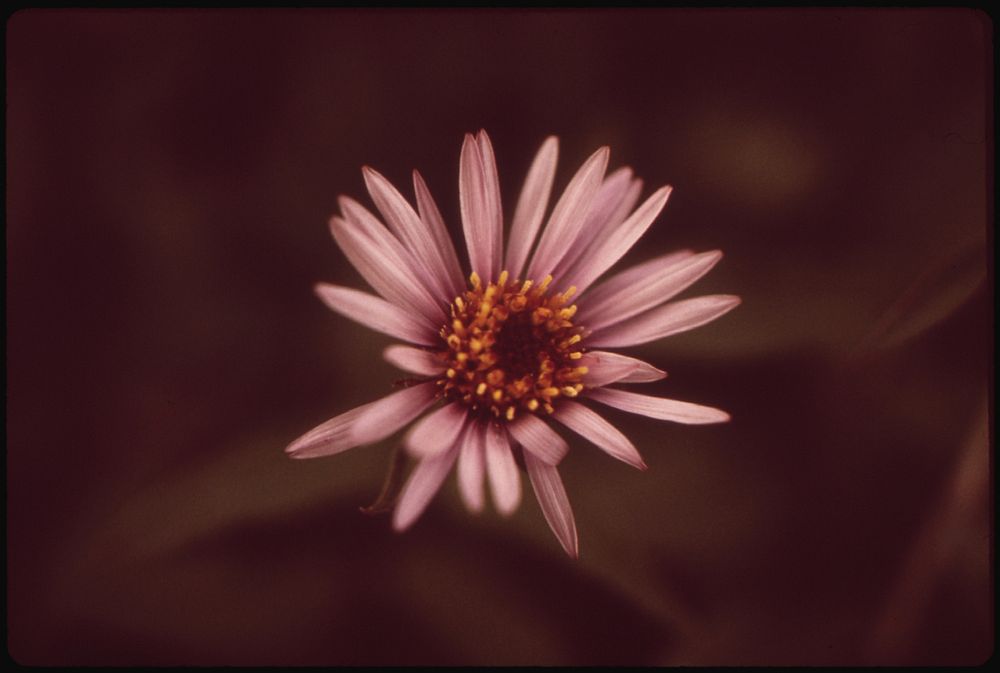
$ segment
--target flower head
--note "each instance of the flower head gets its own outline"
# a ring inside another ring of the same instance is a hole
[[[417,463],[401,493],[393,515],[393,527],[403,531],[419,517],[456,463],[460,495],[471,512],[483,509],[488,479],[496,508],[505,515],[515,511],[521,499],[519,456],[549,525],[569,555],[578,556],[577,534],[571,509],[556,467],[569,447],[552,425],[567,427],[616,458],[642,470],[647,467],[632,442],[587,404],[592,401],[658,419],[693,424],[728,421],[725,411],[690,403],[648,396],[610,387],[618,383],[642,383],[662,379],[666,373],[643,361],[603,349],[638,345],[703,325],[737,306],[738,296],[714,295],[668,301],[713,268],[722,253],[678,251],[635,266],[594,285],[647,230],[664,206],[671,187],[661,187],[636,208],[643,183],[626,167],[605,176],[610,150],[601,147],[576,172],[543,226],[556,167],[558,144],[554,136],[544,141],[530,168],[516,206],[505,252],[500,191],[493,149],[485,131],[465,137],[460,160],[459,191],[462,223],[471,269],[464,274],[441,216],[420,174],[413,171],[416,210],[382,175],[367,167],[362,170],[368,190],[386,225],[357,201],[341,196],[341,215],[331,218],[330,229],[340,248],[378,295],[326,283],[317,285],[317,294],[331,309],[370,328],[408,343],[387,347],[385,360],[416,377],[414,384],[327,421],[291,443],[286,450],[294,458],[320,457],[384,439],[422,416],[405,435],[404,446]]]

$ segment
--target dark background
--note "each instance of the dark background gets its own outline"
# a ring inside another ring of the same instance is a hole
[[[738,664],[977,663],[993,650],[991,423],[992,391],[992,23],[970,10],[830,11],[23,11],[7,22],[8,648],[18,662],[34,664]],[[359,168],[372,164],[411,197],[410,168],[422,170],[453,232],[458,233],[457,163],[463,134],[483,127],[493,138],[508,219],[532,154],[548,133],[562,139],[557,191],[598,145],[612,146],[612,167],[632,165],[650,191],[667,182],[676,188],[664,213],[625,261],[635,262],[682,247],[725,250],[723,263],[684,296],[721,292],[742,295],[743,306],[710,326],[634,350],[671,373],[647,391],[728,409],[733,422],[696,428],[609,412],[638,445],[651,469],[639,474],[580,441],[561,466],[581,535],[581,560],[565,558],[529,492],[512,519],[464,513],[451,478],[419,523],[403,536],[357,510],[375,498],[397,438],[320,461],[290,461],[284,445],[322,420],[384,394],[398,374],[379,357],[388,340],[327,311],[311,293],[314,281],[363,285],[328,235],[326,222],[342,192],[367,202]]]

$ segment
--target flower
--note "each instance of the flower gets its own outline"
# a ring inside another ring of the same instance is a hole
[[[710,270],[722,253],[682,251],[659,257],[594,283],[629,250],[663,209],[672,188],[663,186],[636,208],[642,185],[627,166],[605,176],[610,150],[602,146],[580,167],[555,205],[543,229],[557,161],[558,139],[547,137],[533,160],[516,206],[505,252],[500,192],[493,150],[486,131],[466,135],[461,152],[459,183],[461,217],[471,268],[466,277],[438,209],[418,171],[413,172],[417,210],[377,171],[363,167],[365,184],[388,229],[366,207],[343,195],[339,200],[341,215],[330,218],[330,229],[340,248],[378,295],[322,282],[315,287],[320,299],[339,314],[408,344],[388,346],[384,359],[418,378],[416,383],[335,417],[293,441],[285,451],[296,459],[324,456],[385,439],[423,415],[404,437],[404,446],[417,463],[402,490],[393,515],[393,528],[404,531],[420,516],[456,463],[460,497],[471,512],[483,510],[485,481],[489,481],[496,509],[506,516],[518,508],[522,489],[517,460],[520,456],[546,520],[568,555],[578,556],[577,534],[571,507],[556,467],[569,447],[552,425],[565,426],[621,461],[643,470],[647,467],[629,439],[583,401],[592,401],[652,418],[690,424],[725,422],[730,416],[719,409],[611,388],[614,383],[642,383],[662,379],[667,374],[647,362],[606,350],[642,344],[706,324],[734,308],[741,300],[732,295],[712,295],[667,302]]]

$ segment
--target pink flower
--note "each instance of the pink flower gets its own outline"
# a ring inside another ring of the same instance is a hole
[[[378,294],[321,283],[315,291],[331,309],[370,328],[408,343],[386,348],[385,360],[418,378],[419,382],[331,419],[292,442],[286,450],[294,458],[321,457],[385,439],[423,415],[404,437],[404,446],[417,463],[401,493],[393,515],[393,527],[402,532],[420,516],[456,462],[460,495],[470,512],[483,509],[485,480],[489,481],[496,510],[506,515],[517,509],[522,495],[516,455],[520,455],[546,520],[567,553],[578,556],[577,533],[569,501],[556,467],[569,447],[553,426],[565,426],[617,459],[642,470],[647,468],[633,443],[585,402],[594,402],[658,419],[690,424],[723,423],[730,415],[720,409],[611,388],[611,384],[651,382],[667,374],[642,360],[605,350],[642,344],[706,324],[737,306],[738,296],[712,295],[665,303],[708,272],[721,259],[721,252],[677,252],[659,257],[594,283],[629,250],[663,209],[672,188],[663,186],[636,208],[642,184],[627,166],[605,176],[610,149],[601,147],[576,172],[541,229],[556,169],[558,141],[551,136],[542,144],[530,168],[514,212],[506,252],[503,248],[503,215],[493,148],[485,131],[466,137],[461,151],[459,185],[461,216],[471,267],[467,282],[440,214],[420,174],[413,171],[417,210],[380,174],[365,166],[363,173],[370,195],[388,227],[357,201],[340,197],[341,215],[332,217],[329,226],[342,251]]]

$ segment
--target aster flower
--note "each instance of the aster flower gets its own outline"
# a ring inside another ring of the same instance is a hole
[[[420,173],[413,171],[416,209],[377,171],[364,167],[365,184],[386,225],[360,203],[343,195],[339,200],[341,215],[330,218],[331,233],[346,256],[378,295],[321,282],[315,292],[333,311],[405,343],[387,347],[384,359],[415,377],[411,385],[331,419],[292,442],[285,451],[296,459],[326,456],[384,439],[418,419],[402,440],[416,462],[394,509],[393,528],[404,531],[420,516],[456,463],[459,493],[470,512],[483,510],[488,480],[496,509],[505,516],[516,510],[521,500],[520,458],[548,524],[568,554],[578,555],[577,533],[571,508],[557,468],[569,445],[553,427],[564,426],[621,461],[642,470],[647,467],[633,443],[589,405],[593,402],[657,419],[692,424],[725,422],[730,416],[720,409],[612,388],[611,384],[651,382],[667,375],[647,362],[607,350],[642,344],[706,324],[737,306],[738,296],[714,295],[668,301],[712,269],[722,253],[681,251],[655,258],[597,282],[633,245],[663,209],[672,188],[661,187],[636,208],[643,183],[626,166],[605,176],[610,150],[605,146],[589,157],[572,178],[543,226],[556,169],[558,141],[548,137],[533,160],[514,211],[506,251],[503,247],[503,215],[494,152],[485,130],[465,137],[460,159],[459,191],[461,218],[471,269],[464,274],[440,213]]]

